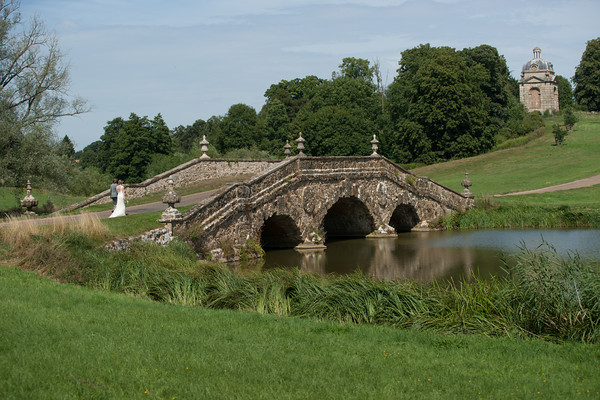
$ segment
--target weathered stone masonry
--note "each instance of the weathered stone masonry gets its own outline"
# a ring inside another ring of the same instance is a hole
[[[425,229],[438,218],[472,206],[472,197],[462,195],[427,178],[417,177],[383,157],[378,156],[362,157],[297,157],[285,160],[272,169],[246,182],[234,185],[205,204],[197,205],[184,214],[180,224],[173,225],[174,236],[188,227],[202,232],[200,250],[217,258],[223,255],[223,247],[241,249],[250,238],[264,245],[271,244],[264,238],[272,238],[287,247],[299,248],[324,245],[324,234],[340,236],[373,236],[391,234],[402,230]]]
[[[211,179],[216,179],[226,177],[246,175],[258,175],[281,161],[275,160],[236,160],[214,159],[199,158],[190,161],[138,184],[126,184],[126,195],[128,199],[141,197],[150,194],[165,191],[168,187],[168,182],[169,176],[173,178],[175,187],[182,187],[194,184]],[[111,200],[109,196],[109,189],[100,193],[79,203],[70,206],[60,211],[64,212],[86,207],[97,204],[109,203]]]

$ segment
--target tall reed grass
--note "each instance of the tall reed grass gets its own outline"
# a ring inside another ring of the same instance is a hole
[[[567,207],[554,207],[516,206],[497,206],[488,200],[479,200],[475,208],[440,219],[437,226],[444,229],[481,229],[506,228],[600,228],[600,214],[595,211],[574,211]]]

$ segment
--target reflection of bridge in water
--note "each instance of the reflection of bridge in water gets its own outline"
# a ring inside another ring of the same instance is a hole
[[[295,266],[304,271],[326,275],[331,273],[348,274],[353,272],[358,268],[366,275],[379,279],[408,279],[425,282],[447,277],[470,277],[477,266],[476,254],[471,248],[437,248],[415,245],[418,239],[413,238],[413,244],[402,243],[402,239],[388,238],[380,238],[376,240],[351,240],[328,243],[327,250],[317,251],[275,251],[267,253],[266,260],[267,268],[282,266]]]
[[[460,194],[425,177],[417,177],[381,156],[359,157],[307,157],[297,156],[283,161],[275,167],[248,181],[233,186],[204,204],[197,205],[184,214],[182,220],[173,227],[175,235],[187,229],[202,233],[197,245],[204,254],[210,251],[213,258],[232,258],[232,249],[237,253],[252,239],[266,248],[312,248],[324,247],[325,238],[348,237],[380,237],[417,229],[426,229],[439,218],[472,206],[472,197]]]

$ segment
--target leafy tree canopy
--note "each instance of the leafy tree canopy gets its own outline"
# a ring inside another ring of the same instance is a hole
[[[145,117],[140,117],[132,112],[128,120],[118,117],[108,122],[104,129],[104,134],[99,145],[94,143],[90,146],[98,147],[97,165],[91,165],[100,168],[104,172],[130,183],[141,182],[146,176],[146,169],[155,154],[172,154],[172,144],[168,127],[159,113],[152,121]]]
[[[38,184],[60,185],[60,179],[51,170],[54,163],[51,159],[58,157],[56,139],[51,129],[53,124],[62,117],[80,114],[89,111],[82,99],[69,97],[69,77],[68,63],[60,49],[56,37],[47,32],[40,18],[34,18],[26,23],[22,21],[19,10],[20,2],[16,0],[0,0],[0,168],[1,184],[21,187],[27,179],[32,178]],[[35,165],[27,166],[24,162],[28,152],[34,151],[35,157],[32,161],[37,165],[40,160],[47,162],[48,168],[39,170]],[[31,149],[30,143],[38,143],[37,149]]]
[[[496,129],[489,124],[489,112],[492,99],[485,94],[480,82],[490,81],[488,69],[483,65],[468,59],[463,55],[448,47],[434,48],[427,44],[403,52],[397,76],[389,89],[390,113],[394,131],[382,138],[384,153],[399,162],[421,162],[428,163],[478,154],[493,147]]]
[[[231,149],[246,148],[256,145],[260,142],[260,136],[261,132],[258,125],[258,117],[256,111],[253,107],[243,104],[237,104],[230,107],[228,113],[225,115],[220,123],[220,134],[217,140],[217,147],[220,152],[224,153]]]
[[[342,60],[342,64],[339,65],[339,72],[335,72],[331,75],[333,79],[344,77],[352,79],[360,79],[369,82],[373,82],[374,72],[374,68],[370,66],[370,62],[368,60],[357,58],[351,57],[347,57]]]
[[[575,86],[574,91],[575,102],[580,105],[586,108],[590,111],[600,111],[600,37],[588,42],[579,64],[576,68],[575,74],[573,78],[573,82]]]
[[[572,86],[568,79],[560,75],[556,75],[557,85],[558,85],[559,103],[559,109],[562,110],[567,109],[572,107],[574,103]]]

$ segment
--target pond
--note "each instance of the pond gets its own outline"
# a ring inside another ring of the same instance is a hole
[[[522,245],[532,249],[545,243],[552,245],[561,256],[568,257],[569,253],[577,252],[581,257],[600,262],[600,229],[570,230],[491,230],[414,232],[400,233],[397,238],[359,239],[340,240],[327,243],[327,248],[321,251],[301,252],[291,249],[267,251],[261,269],[268,269],[282,267],[298,267],[302,270],[325,274],[333,273],[340,274],[352,273],[358,268],[366,275],[379,279],[395,279],[406,278],[426,282],[434,280],[469,279],[476,274],[485,279],[492,275],[503,274],[504,261],[511,263]]]

